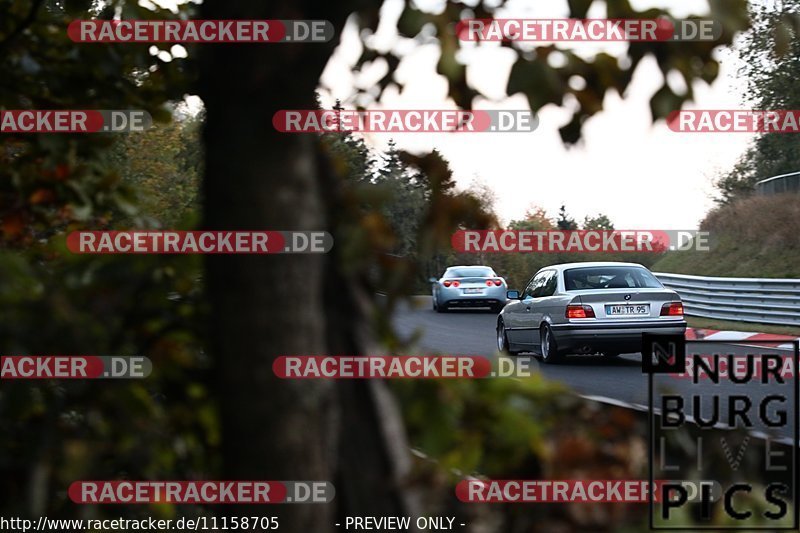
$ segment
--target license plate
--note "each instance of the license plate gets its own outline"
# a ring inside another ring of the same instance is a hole
[[[640,305],[606,305],[606,314],[610,316],[645,315],[650,315],[650,309],[649,304],[644,304]]]
[[[483,289],[477,288],[465,288],[464,290],[464,294],[481,294],[483,293]]]

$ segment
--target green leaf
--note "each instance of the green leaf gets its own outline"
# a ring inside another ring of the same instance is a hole
[[[665,118],[671,111],[679,110],[684,100],[682,96],[678,95],[672,91],[666,83],[654,94],[650,101],[651,114],[654,121],[660,118]]]
[[[545,105],[552,103],[558,105],[562,103],[565,90],[565,85],[560,79],[556,71],[543,60],[538,58],[532,61],[527,61],[520,58],[512,67],[507,88],[507,94],[512,95],[518,92],[523,92],[527,97],[532,111],[535,112]]]
[[[592,4],[595,0],[568,0],[568,3],[570,11],[570,18],[586,18],[587,13]]]
[[[403,35],[411,37],[416,36],[422,29],[425,24],[430,21],[430,16],[415,8],[407,4],[398,21],[397,25],[399,32]]]

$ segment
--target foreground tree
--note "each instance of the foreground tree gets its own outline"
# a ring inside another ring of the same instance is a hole
[[[338,490],[337,499],[341,513],[388,515],[409,513],[395,482],[402,464],[392,453],[394,445],[403,448],[400,419],[384,406],[378,383],[282,382],[273,375],[272,362],[278,355],[368,353],[372,345],[365,331],[367,297],[352,279],[343,274],[334,255],[212,256],[207,259],[207,285],[211,306],[211,349],[216,357],[222,425],[225,474],[240,479],[299,479],[335,481]],[[207,107],[205,197],[205,228],[329,230],[337,223],[335,209],[344,203],[337,179],[314,136],[280,134],[270,125],[273,114],[280,109],[314,109],[316,85],[335,44],[322,44],[206,47],[199,91]],[[328,19],[339,30],[355,5],[347,3],[306,1],[214,3],[203,5],[204,19]],[[334,528],[334,506],[320,506],[311,513],[305,506],[270,507],[281,519],[281,527],[293,531],[329,531]]]

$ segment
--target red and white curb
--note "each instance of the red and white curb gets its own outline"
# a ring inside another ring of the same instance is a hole
[[[759,341],[773,341],[788,341],[777,346],[779,348],[792,348],[794,341],[800,340],[797,336],[751,332],[731,331],[726,331],[696,328],[687,328],[685,336],[687,340],[714,340],[723,341],[756,343]]]

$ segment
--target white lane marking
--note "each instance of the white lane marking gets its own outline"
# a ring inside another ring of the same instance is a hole
[[[714,340],[727,341],[744,340],[758,334],[751,332],[727,331],[719,331],[705,336],[703,340]]]

